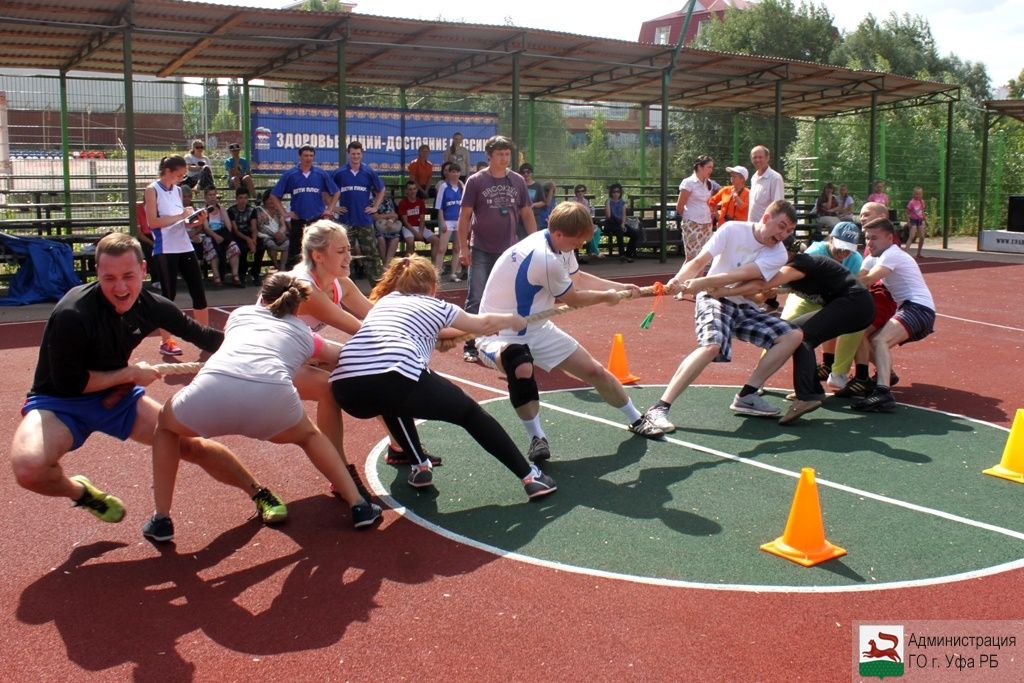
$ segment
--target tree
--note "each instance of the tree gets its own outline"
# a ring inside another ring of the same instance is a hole
[[[1016,79],[1010,79],[1007,85],[1008,89],[1008,97],[1012,99],[1020,99],[1024,98],[1024,70],[1023,68]]]
[[[730,6],[721,20],[716,19],[703,27],[694,44],[698,47],[719,51],[794,59],[827,64],[834,47],[839,39],[839,33],[830,14],[824,6],[802,0],[798,7],[790,0],[765,0],[742,10]]]
[[[182,101],[182,116],[183,134],[186,139],[193,139],[204,134],[201,107],[201,98],[199,97],[184,95]]]

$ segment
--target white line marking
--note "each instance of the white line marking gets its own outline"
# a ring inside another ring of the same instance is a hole
[[[1024,332],[1024,328],[1015,327],[997,324],[965,318],[944,314],[936,313],[937,316],[969,323],[999,328],[1019,332]]]
[[[712,584],[638,576],[576,566],[533,557],[496,547],[453,532],[419,516],[406,508],[389,494],[377,475],[376,468],[366,468],[371,486],[391,507],[411,520],[449,539],[504,557],[559,570],[654,585],[716,590],[756,592],[796,592],[801,593],[874,591],[927,586],[974,579],[1024,567],[1024,558],[994,566],[947,576],[867,585],[831,586],[795,586],[732,584]],[[824,479],[815,478],[821,485],[858,496],[947,520],[1004,535],[1017,540],[1024,540],[1024,533],[878,494]],[[797,479],[800,473],[738,456],[670,436],[665,436],[668,442],[718,457]],[[543,402],[545,408],[623,430],[628,428],[617,422]],[[438,372],[450,380],[497,394],[504,397],[508,395],[506,391],[470,380]],[[1006,431],[1006,429],[980,420],[940,410],[910,406],[914,408],[949,415]],[[367,460],[373,463],[388,444],[385,438],[371,452]],[[558,393],[591,389],[584,387],[576,389],[547,391],[541,393]],[[692,385],[697,386],[721,386],[717,385]]]

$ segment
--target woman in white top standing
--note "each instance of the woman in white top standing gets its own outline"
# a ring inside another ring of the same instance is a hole
[[[470,162],[470,154],[468,149],[463,146],[463,135],[459,132],[455,132],[452,137],[451,145],[446,148],[443,161],[457,164],[461,169],[460,179],[464,182],[469,174]]]
[[[239,307],[229,316],[222,345],[205,364],[191,384],[171,398],[161,410],[153,444],[153,457],[155,514],[143,528],[144,535],[156,541],[170,541],[175,533],[169,517],[180,456],[179,439],[199,435],[207,437],[236,434],[280,444],[298,444],[317,468],[352,507],[352,523],[357,528],[369,526],[379,518],[381,510],[360,494],[344,467],[332,443],[308,419],[292,382],[295,374],[311,358],[331,363],[340,351],[340,345],[324,340],[295,315],[298,305],[310,295],[310,286],[287,273],[276,273],[262,285],[259,305]]]
[[[676,210],[681,219],[681,229],[686,261],[693,260],[712,235],[712,217],[708,201],[712,194],[709,179],[714,169],[714,160],[706,155],[699,155],[693,166],[693,174],[680,183]]]
[[[169,156],[162,159],[159,166],[160,178],[147,186],[144,192],[144,203],[147,222],[153,234],[153,253],[159,264],[160,279],[163,296],[173,301],[176,296],[177,279],[180,272],[187,285],[192,300],[193,316],[198,323],[205,325],[209,324],[207,305],[199,264],[186,225],[186,219],[194,212],[184,207],[180,184],[186,173],[186,160],[180,156]],[[181,355],[181,350],[173,338],[165,337],[160,349],[162,353],[169,355]]]

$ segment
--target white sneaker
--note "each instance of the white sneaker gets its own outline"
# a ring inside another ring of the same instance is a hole
[[[777,416],[780,411],[772,406],[755,393],[742,397],[736,395],[730,406],[731,411],[739,414],[762,417],[768,417]]]
[[[839,390],[844,389],[849,380],[848,375],[839,375],[835,373],[830,373],[827,379],[827,385],[832,388]]]

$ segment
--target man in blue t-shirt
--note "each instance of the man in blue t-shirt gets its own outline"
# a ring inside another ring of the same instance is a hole
[[[382,265],[374,233],[374,216],[378,211],[386,193],[385,186],[375,171],[363,162],[363,146],[359,141],[349,142],[347,149],[348,164],[339,168],[334,174],[333,180],[340,191],[340,199],[338,205],[340,221],[349,227],[348,234],[350,240],[364,258],[362,264],[368,279],[372,283],[378,282],[382,274]]]
[[[287,266],[292,269],[299,261],[304,227],[321,218],[332,218],[339,196],[339,189],[327,173],[314,165],[315,149],[309,145],[304,145],[299,150],[299,164],[283,174],[269,195],[268,202],[278,215],[284,213],[281,201],[285,194],[291,194],[289,218],[289,244]],[[329,200],[325,206],[323,194],[329,195]]]

